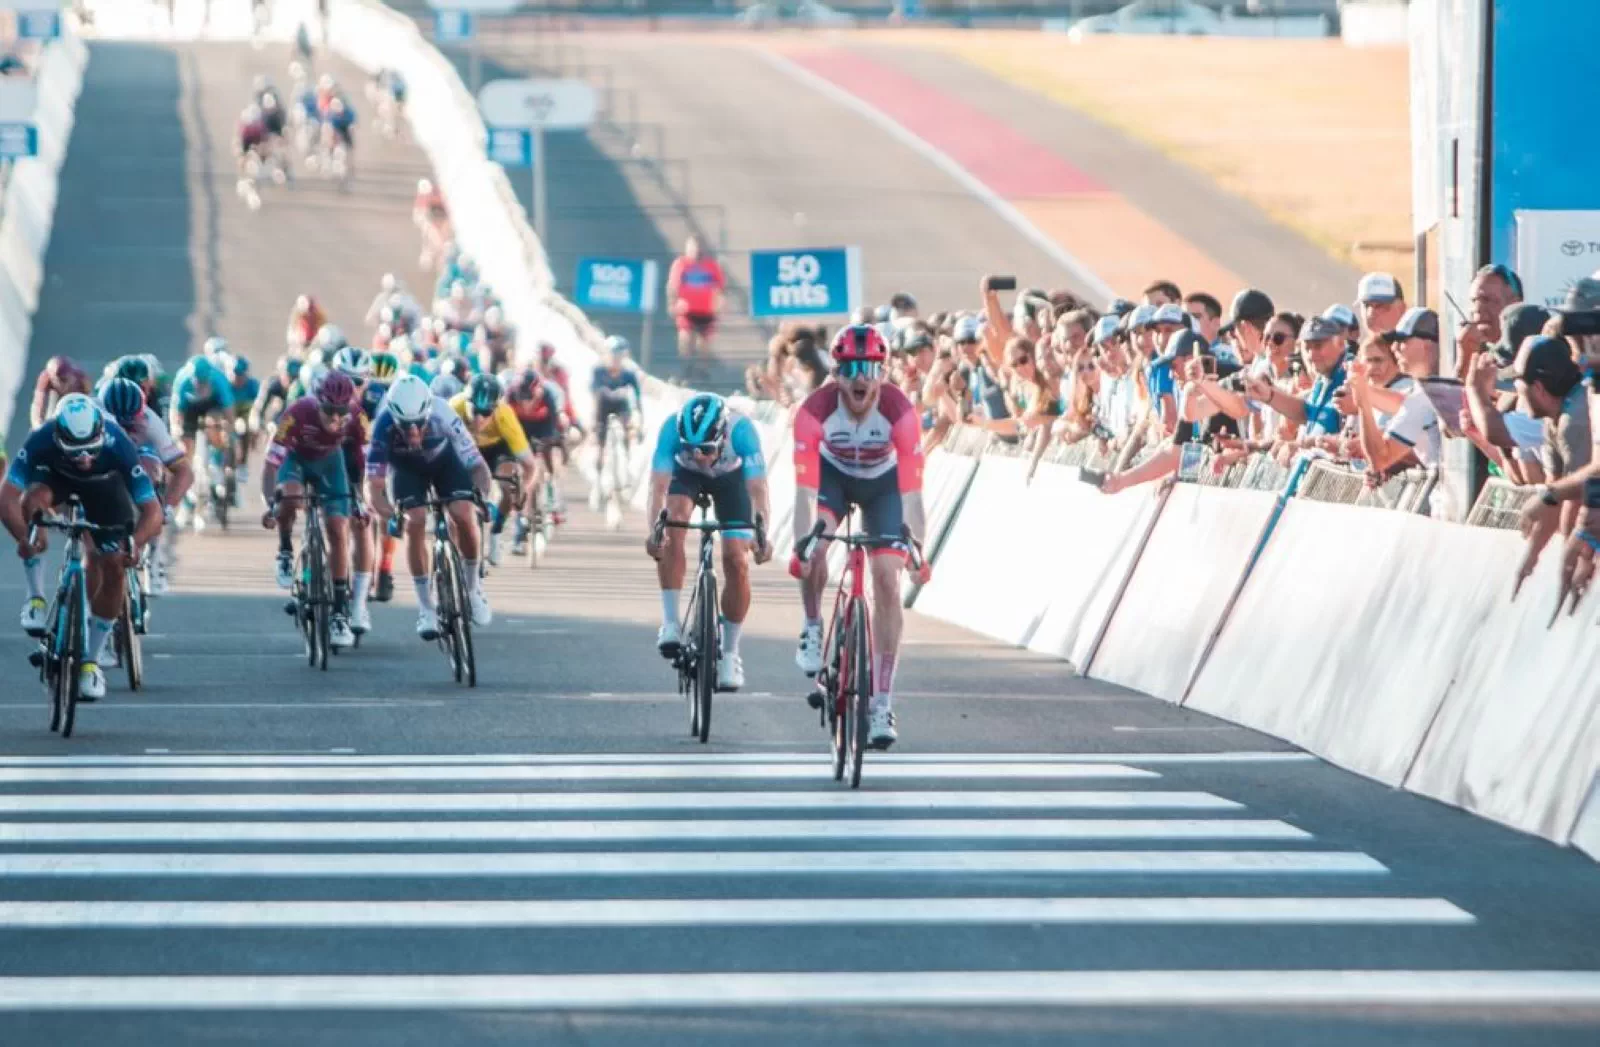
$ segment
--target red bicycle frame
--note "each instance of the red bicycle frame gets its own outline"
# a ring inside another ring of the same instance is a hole
[[[837,585],[833,610],[828,619],[828,631],[824,636],[822,648],[824,652],[833,650],[831,643],[836,625],[844,629],[844,635],[848,636],[853,623],[849,608],[850,601],[858,601],[857,606],[865,619],[864,633],[867,639],[867,665],[870,674],[873,664],[872,655],[873,633],[869,607],[865,595],[865,581],[867,549],[865,545],[848,543],[846,565]],[[847,661],[844,641],[841,637],[839,652],[840,665],[838,673],[834,674],[832,699],[835,704],[835,714],[842,717],[848,713],[844,703],[847,681],[852,680],[855,667]],[[845,614],[840,614],[841,604],[845,604]]]

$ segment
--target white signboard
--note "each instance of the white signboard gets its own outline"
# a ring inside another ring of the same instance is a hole
[[[1519,210],[1515,212],[1516,234],[1516,270],[1524,283],[1524,301],[1548,307],[1562,307],[1575,281],[1600,271],[1600,211],[1563,211]]]
[[[519,7],[528,0],[427,0],[428,6],[436,10],[452,10],[484,15],[507,14]]]
[[[33,121],[37,105],[38,90],[35,82],[31,79],[15,77],[0,78],[0,122],[9,123],[29,123]]]
[[[521,80],[495,80],[484,85],[478,93],[478,105],[485,124],[499,127],[538,130],[582,130],[594,121],[597,109],[597,95],[589,83],[579,80],[525,79]]]

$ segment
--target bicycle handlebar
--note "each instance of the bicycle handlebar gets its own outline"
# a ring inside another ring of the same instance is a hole
[[[667,511],[663,509],[659,514],[652,530],[653,541],[659,542],[668,528],[699,531],[703,533],[736,530],[752,530],[756,532],[758,544],[766,546],[765,520],[761,513],[756,514],[754,523],[747,522],[693,521],[674,521],[669,519]]]
[[[36,511],[30,521],[28,533],[29,545],[35,541],[40,530],[54,530],[73,536],[86,534],[98,537],[114,537],[125,543],[132,539],[130,528],[121,525],[107,526],[90,523],[86,520],[65,520],[52,516],[48,516],[42,511]]]
[[[794,554],[801,563],[808,562],[818,543],[828,541],[838,542],[850,547],[858,547],[870,549],[891,548],[903,549],[907,553],[910,566],[915,570],[920,570],[924,562],[920,543],[913,539],[908,528],[903,525],[901,536],[874,536],[855,533],[839,534],[825,534],[826,521],[818,520],[806,537],[796,544]]]

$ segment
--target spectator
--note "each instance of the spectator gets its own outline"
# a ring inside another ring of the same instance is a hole
[[[1401,371],[1413,381],[1403,395],[1385,397],[1369,365],[1351,368],[1351,384],[1359,414],[1359,436],[1363,453],[1374,475],[1384,476],[1407,464],[1413,457],[1424,466],[1435,467],[1440,463],[1442,442],[1439,418],[1422,382],[1437,375],[1440,331],[1437,314],[1428,309],[1409,308],[1394,329],[1380,337],[1398,350]]]
[[[897,330],[909,325],[919,319],[917,302],[913,296],[906,292],[896,292],[889,300],[889,321]]]
[[[1183,305],[1190,318],[1192,329],[1198,332],[1215,354],[1230,356],[1234,355],[1233,350],[1221,341],[1222,309],[1220,302],[1213,296],[1205,292],[1192,292],[1184,298]]]
[[[953,354],[945,354],[937,359],[923,394],[924,400],[929,402],[933,415],[932,425],[924,438],[924,450],[930,450],[944,441],[955,426],[963,423],[973,414],[973,402],[970,383],[970,371],[965,367],[960,365]]]
[[[1341,303],[1336,303],[1326,308],[1320,315],[1324,318],[1339,324],[1344,330],[1346,339],[1352,348],[1360,344],[1362,337],[1361,325],[1353,310]]]
[[[1473,358],[1486,347],[1502,342],[1504,335],[1500,320],[1507,307],[1522,301],[1522,284],[1517,274],[1508,267],[1500,264],[1490,264],[1477,271],[1469,289],[1470,314],[1461,324],[1457,334],[1458,362],[1458,376],[1465,381],[1473,364]],[[1519,342],[1507,345],[1511,355],[1515,355],[1523,343]]]
[[[697,237],[691,235],[686,238],[682,254],[670,266],[667,281],[667,296],[671,301],[679,333],[679,355],[686,363],[686,372],[693,372],[708,359],[718,317],[722,309],[726,278],[719,262],[704,253]]]
[[[1172,333],[1161,361],[1171,372],[1184,374],[1184,384],[1179,394],[1182,405],[1181,416],[1169,439],[1149,458],[1128,470],[1107,474],[1100,488],[1106,493],[1116,493],[1136,485],[1166,478],[1176,472],[1181,462],[1181,445],[1191,442],[1202,442],[1217,436],[1238,433],[1237,422],[1211,398],[1221,391],[1215,380],[1219,377],[1217,361],[1200,335],[1186,329]]]
[[[1220,334],[1230,341],[1241,364],[1248,368],[1262,351],[1262,337],[1268,323],[1273,318],[1275,311],[1272,299],[1263,292],[1252,287],[1237,292],[1230,306],[1228,323],[1220,329]]]
[[[1306,368],[1317,376],[1305,397],[1281,390],[1258,375],[1247,384],[1250,395],[1265,406],[1280,413],[1284,418],[1302,428],[1302,440],[1326,438],[1339,433],[1342,427],[1342,417],[1332,401],[1345,382],[1345,347],[1342,331],[1337,324],[1320,317],[1312,317],[1304,322],[1299,335],[1299,349]]]
[[[1385,272],[1369,272],[1359,280],[1357,291],[1357,305],[1360,310],[1362,322],[1367,334],[1382,334],[1392,330],[1407,309],[1401,284],[1393,275]]]
[[[1178,286],[1173,281],[1162,279],[1153,282],[1142,291],[1144,304],[1158,307],[1165,304],[1180,304],[1182,300],[1182,295]]]
[[[1517,302],[1505,306],[1499,314],[1498,337],[1490,344],[1485,345],[1484,349],[1495,354],[1498,366],[1502,368],[1510,367],[1521,345],[1527,338],[1540,334],[1551,317],[1550,311],[1536,304]]]

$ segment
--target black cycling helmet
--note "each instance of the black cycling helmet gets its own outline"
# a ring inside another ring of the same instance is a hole
[[[115,373],[116,377],[130,380],[142,388],[151,378],[150,369],[147,362],[140,356],[131,355],[123,357],[117,367]]]
[[[135,382],[125,377],[115,377],[106,383],[99,393],[100,402],[108,413],[120,424],[125,426],[141,414],[145,405],[145,400],[141,387]]]
[[[478,374],[472,378],[468,391],[473,413],[480,416],[487,416],[493,413],[501,402],[503,391],[501,384],[495,376],[490,374]]]

